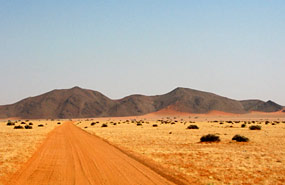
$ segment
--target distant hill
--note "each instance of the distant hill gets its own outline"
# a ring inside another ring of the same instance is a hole
[[[33,118],[64,118],[83,117],[98,116],[110,109],[116,103],[100,93],[95,91],[82,89],[78,87],[73,88],[64,90],[54,90],[50,92],[43,94],[39,96],[28,98],[11,105],[0,106],[0,117],[3,118],[10,117]]]
[[[220,111],[230,113],[236,113],[240,114],[252,111],[273,112],[283,109],[283,107],[271,101],[265,102],[258,100],[249,100],[239,101],[220,96],[215,94],[191,89],[185,88],[177,88],[166,94],[154,96],[133,95],[117,100],[113,100],[96,91],[84,89],[79,87],[75,87],[70,89],[56,90],[34,97],[27,98],[14,104],[0,106],[0,118],[16,117],[33,119],[34,118],[76,118],[99,117],[128,116],[133,116],[142,115],[163,110],[167,108],[177,112],[194,113],[207,113],[213,111]]]
[[[240,101],[244,107],[245,110],[248,111],[252,111],[269,112],[275,112],[280,110],[284,108],[282,106],[275,103],[276,102],[270,101],[270,100],[266,102],[259,100],[243,100],[245,101]]]

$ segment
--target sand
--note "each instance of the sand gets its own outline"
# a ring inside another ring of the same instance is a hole
[[[280,117],[270,114],[250,114],[246,115],[210,115],[204,118],[203,115],[191,117],[192,118],[175,116],[178,121],[176,124],[161,124],[151,117],[135,117],[144,121],[141,126],[137,126],[136,123],[124,123],[122,118],[114,118],[98,119],[100,123],[90,127],[91,120],[87,121],[83,120],[76,122],[78,126],[93,134],[103,138],[112,143],[126,150],[144,157],[155,162],[161,166],[175,171],[177,175],[182,174],[184,178],[188,179],[189,184],[285,184],[285,123],[271,124],[273,120],[285,121],[284,114]],[[248,130],[249,125],[245,128],[241,128],[241,123],[233,123],[207,122],[210,120],[257,120],[262,124],[254,123],[262,126],[262,130]],[[200,137],[209,133],[218,135],[222,141],[218,143],[200,143]],[[237,134],[245,136],[251,140],[247,143],[239,143],[230,139]],[[186,127],[191,124],[195,124],[201,128],[197,130],[187,130]],[[101,128],[102,123],[107,123],[109,127]],[[265,124],[265,120],[271,120],[270,124]],[[159,127],[152,127],[155,123]],[[197,123],[189,123],[190,120]],[[115,126],[112,122],[118,123]],[[173,117],[167,116],[173,120]]]
[[[0,141],[1,147],[0,154],[0,182],[7,184],[58,184],[94,184],[126,184],[135,182],[139,179],[139,183],[148,184],[167,184],[173,181],[179,184],[178,178],[186,184],[285,184],[285,113],[268,114],[255,112],[251,114],[238,115],[215,112],[208,114],[180,114],[170,115],[164,113],[137,117],[104,118],[82,119],[75,120],[73,127],[70,122],[58,128],[57,121],[49,122],[45,120],[33,121],[34,129],[30,130],[15,130],[11,127],[6,126],[6,122],[0,122]],[[200,137],[209,133],[218,135],[222,141],[217,143],[200,143]],[[231,140],[236,133],[247,137],[251,140],[246,143],[240,143]],[[262,125],[262,130],[248,130],[249,125]],[[176,124],[161,124],[157,119],[170,120]],[[186,129],[189,124],[194,124],[198,126],[199,130],[192,130]],[[35,127],[39,123],[49,123],[43,128]],[[244,128],[240,128],[244,121],[252,121]],[[135,120],[141,120],[141,126],[137,126]],[[224,121],[242,121],[237,123],[228,123]],[[152,178],[151,182],[146,180],[145,177]],[[91,122],[99,122],[91,127]],[[108,127],[101,127],[104,122]],[[270,124],[264,124],[267,120]],[[122,162],[121,158],[128,163]],[[13,180],[7,182],[8,178]],[[152,126],[157,123],[157,127]]]
[[[148,167],[142,164],[99,138],[89,134],[88,133],[73,125],[72,122],[65,122],[62,126],[58,127],[54,131],[50,133],[47,139],[39,149],[22,169],[15,174],[9,184],[14,185],[56,185],[60,184],[64,185],[68,185],[72,184],[77,185],[98,185],[103,184],[118,185],[139,184],[143,185],[160,184],[174,184],[157,173]]]
[[[26,123],[33,122],[33,129],[14,129],[13,130],[14,126],[6,126],[7,120],[2,120],[0,123],[0,180],[0,184],[2,185],[7,178],[7,174],[8,175],[17,171],[32,155],[37,149],[44,140],[49,132],[58,126],[57,121],[43,120],[34,120],[26,121]],[[22,125],[21,122],[26,120],[21,120],[16,123],[16,125]],[[37,124],[43,124],[45,127],[38,127]]]

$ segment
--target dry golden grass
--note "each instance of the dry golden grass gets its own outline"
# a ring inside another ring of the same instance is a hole
[[[6,175],[17,171],[23,163],[24,163],[29,159],[46,137],[48,133],[56,127],[58,121],[35,120],[31,120],[25,123],[33,122],[33,129],[14,129],[14,126],[6,126],[7,121],[0,121],[0,185],[5,179]],[[45,127],[38,127],[38,124],[43,124]],[[24,125],[19,123],[23,121],[19,121],[15,125]]]
[[[285,184],[285,123],[280,123],[275,125],[269,124],[265,125],[265,118],[261,122],[262,130],[248,130],[249,125],[245,128],[241,128],[241,123],[227,123],[221,124],[199,119],[200,121],[195,123],[191,123],[187,120],[181,123],[179,118],[177,124],[161,124],[153,120],[149,119],[149,123],[142,123],[142,126],[137,126],[136,123],[123,123],[123,118],[115,119],[106,119],[82,120],[75,123],[78,126],[93,134],[103,138],[112,143],[124,149],[135,152],[160,164],[165,168],[169,168],[188,179],[191,184]],[[218,143],[199,143],[201,136],[209,134],[217,134],[222,141]],[[251,140],[247,143],[239,143],[231,140],[236,133],[245,136]],[[196,124],[201,129],[195,130],[186,129],[189,124]],[[233,119],[250,120],[257,119],[256,117],[250,118],[234,117]],[[94,121],[99,121],[101,122],[93,126],[89,125]],[[109,127],[101,128],[102,123],[107,123]],[[110,124],[111,121],[116,122],[116,125]],[[155,123],[159,127],[152,127]],[[228,116],[226,120],[231,120]],[[218,120],[223,118],[217,117]],[[120,124],[117,123],[121,119]],[[274,120],[274,118],[269,119]]]

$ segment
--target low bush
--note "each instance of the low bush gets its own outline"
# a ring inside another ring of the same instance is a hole
[[[217,136],[213,134],[207,134],[209,135],[205,135],[200,138],[200,142],[219,142],[220,140],[219,136]]]
[[[14,129],[23,129],[23,126],[19,125],[18,126],[14,126]]]
[[[25,125],[25,129],[32,129],[32,126],[30,125]]]
[[[241,126],[242,128],[246,127],[246,124],[242,124]]]
[[[97,123],[93,122],[89,125],[93,126]]]
[[[154,127],[158,127],[158,125],[156,124],[151,125]]]
[[[43,124],[39,124],[38,127],[44,127],[44,125]]]
[[[138,126],[142,126],[142,124],[140,123],[135,124]]]
[[[236,135],[231,139],[234,140],[238,142],[248,142],[249,140],[247,137],[239,135]]]
[[[58,125],[62,123],[60,122],[57,123]]]
[[[196,125],[190,125],[186,128],[189,129],[198,129],[200,128]]]
[[[108,127],[108,125],[104,123],[104,125],[103,123],[101,127]]]
[[[261,130],[261,126],[257,125],[253,125],[248,128],[251,130]]]
[[[30,121],[29,125],[33,125],[32,121],[31,123]]]
[[[10,126],[12,126],[16,124],[12,122],[9,122],[5,125]]]

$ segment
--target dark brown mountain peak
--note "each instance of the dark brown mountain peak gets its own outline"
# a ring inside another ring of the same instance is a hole
[[[91,91],[93,90],[84,89],[78,86],[75,86],[69,89],[66,89],[66,91],[78,92],[82,92]]]
[[[265,103],[272,105],[278,105],[276,103],[270,100],[269,100]]]
[[[183,94],[187,92],[194,90],[192,89],[180,87],[178,87],[176,88],[170,92],[168,93],[171,94]]]
[[[118,100],[112,100],[97,91],[89,90],[76,86],[69,89],[62,89],[54,90],[38,96],[27,98],[14,104],[8,105],[0,106],[0,118],[18,117],[25,118],[76,118],[123,116],[134,116],[147,114],[152,112],[156,112],[168,108],[179,112],[194,113],[208,113],[212,111],[219,111],[231,113],[246,113],[252,111],[271,112],[283,110],[283,107],[270,100],[266,102],[258,100],[251,100],[239,101],[220,96],[212,93],[200,91],[192,89],[179,87],[166,94],[153,96],[137,95],[131,95]]]
[[[259,100],[242,100],[244,101],[239,101],[241,102],[243,106],[246,111],[252,111],[269,112],[275,112],[281,110],[283,107],[274,102],[270,100],[266,102]]]
[[[83,89],[79,87],[79,86],[75,86],[70,89]]]

